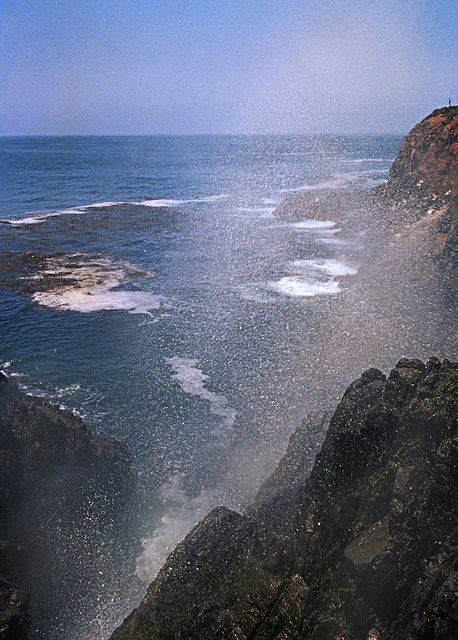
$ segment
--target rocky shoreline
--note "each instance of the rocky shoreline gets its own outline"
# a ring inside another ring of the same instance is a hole
[[[266,500],[260,499],[248,517],[223,508],[214,509],[175,549],[141,604],[112,636],[111,640],[230,638],[269,640],[284,638],[390,640],[458,637],[458,525],[458,443],[456,431],[458,411],[458,364],[432,358],[425,364],[417,360],[401,360],[387,378],[375,368],[367,371],[348,388],[330,421],[326,438],[311,473],[294,462],[300,454],[294,435]],[[289,485],[289,467],[302,479],[295,485]]]
[[[456,301],[458,294],[458,106],[435,110],[408,134],[392,167],[388,183],[368,193],[324,192],[318,197],[305,194],[285,203],[277,213],[297,218],[330,219],[365,232],[369,256],[354,284],[330,305],[329,321],[321,326],[315,351],[304,365],[304,376],[317,391],[309,397],[310,413],[292,437],[286,454],[244,515],[220,506],[209,514],[173,552],[139,606],[112,635],[110,640],[232,640],[446,640],[458,637],[458,446],[456,429],[458,416],[458,369]],[[40,399],[26,396],[13,382],[0,373],[0,637],[5,640],[26,640],[30,617],[26,589],[52,623],[62,585],[67,592],[86,590],[88,606],[113,566],[126,564],[126,548],[117,533],[128,530],[136,493],[129,453],[121,442],[96,440],[79,418]],[[394,353],[395,344],[404,344],[405,353]]]

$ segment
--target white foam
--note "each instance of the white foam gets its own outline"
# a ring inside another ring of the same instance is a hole
[[[59,216],[63,212],[52,212],[54,213],[43,214],[39,214],[32,216],[28,216],[24,218],[15,220],[16,219],[10,220],[5,219],[0,222],[9,224],[15,226],[28,225],[39,224],[43,222],[47,219],[53,217]]]
[[[358,270],[354,267],[343,261],[333,259],[313,260],[307,260],[297,260],[291,263],[292,267],[300,271],[317,271],[332,276],[336,276],[355,275]]]
[[[151,315],[151,311],[159,309],[161,305],[161,297],[144,292],[120,291],[96,291],[84,289],[78,290],[70,288],[61,287],[54,292],[38,292],[33,295],[33,301],[40,305],[64,311],[74,311],[82,313],[89,313],[104,310],[120,310],[127,311],[132,314],[142,314]]]
[[[195,497],[187,497],[180,474],[175,474],[162,486],[159,497],[164,506],[165,512],[160,524],[151,535],[142,541],[143,551],[136,560],[136,574],[142,581],[149,582],[155,577],[169,555],[177,545],[198,522],[214,507],[223,502],[222,497],[213,492],[203,491]],[[210,402],[210,411],[221,419],[218,428],[212,434],[220,436],[212,443],[214,447],[227,446],[232,440],[232,428],[238,412],[228,406],[226,396],[210,391],[206,386],[209,378],[199,367],[199,359],[175,356],[166,360],[173,370],[173,377],[180,385],[184,392]]]
[[[324,230],[333,229],[336,225],[336,221],[325,220],[325,221],[310,219],[302,220],[300,222],[292,223],[292,225],[295,229],[314,230]]]
[[[164,199],[152,199],[133,203],[133,204],[147,207],[156,208],[160,208],[175,207],[187,202],[182,200]]]
[[[239,212],[244,213],[252,214],[261,218],[272,218],[275,211],[277,207],[269,207],[239,207],[238,210]]]
[[[79,215],[83,214],[86,207],[74,207],[76,208],[71,208],[53,212],[37,214],[32,216],[28,216],[20,219],[6,219],[0,221],[14,226],[27,225],[39,224],[50,218],[57,217],[64,215]]]
[[[199,360],[191,358],[185,358],[176,356],[166,360],[167,363],[172,366],[174,373],[172,377],[179,382],[182,389],[186,393],[197,396],[210,402],[210,412],[222,418],[221,426],[229,428],[234,424],[237,414],[236,410],[228,406],[226,396],[215,393],[207,389],[206,384],[208,377],[198,368]]]
[[[207,203],[214,202],[222,200],[229,198],[228,194],[219,194],[201,198],[181,200],[175,199],[149,199],[138,202],[132,203],[132,204],[155,208],[174,207],[179,206],[184,204],[197,203]]]
[[[372,158],[361,158],[357,159],[353,159],[341,160],[341,164],[362,164],[370,162],[383,163],[387,163],[391,164],[394,160],[395,159]]]
[[[322,244],[336,245],[343,246],[354,246],[354,244],[352,241],[339,239],[338,238],[328,237],[320,237],[319,242]]]
[[[159,309],[163,301],[162,297],[145,291],[117,290],[119,286],[138,278],[152,275],[127,262],[114,262],[105,257],[80,254],[71,254],[47,259],[45,267],[31,278],[37,282],[37,289],[42,282],[45,290],[38,290],[33,295],[33,301],[40,305],[65,311],[73,311],[88,313],[103,310],[124,310],[131,313],[151,315],[151,311]]]
[[[270,282],[269,286],[278,293],[291,297],[312,297],[324,295],[333,295],[338,293],[340,289],[338,281],[330,280],[323,282],[311,279],[299,278],[287,276],[276,282]]]
[[[84,210],[91,209],[104,208],[108,208],[126,204],[129,204],[125,202],[111,201],[107,201],[105,202],[95,203],[78,207],[78,209]]]
[[[345,188],[352,179],[346,176],[336,176],[331,179],[320,183],[309,185],[311,184],[307,184],[292,188],[288,188],[280,190],[281,193],[286,193],[307,192],[312,191],[333,190]]]
[[[45,213],[40,213],[28,216],[18,219],[4,219],[0,220],[1,223],[9,224],[14,226],[40,224],[49,218],[65,215],[80,215],[92,209],[109,208],[124,205],[144,206],[154,208],[159,208],[176,207],[184,204],[195,203],[209,203],[229,198],[228,194],[217,194],[201,198],[184,200],[172,199],[148,199],[141,201],[135,201],[131,202],[125,201],[107,201],[88,204]]]

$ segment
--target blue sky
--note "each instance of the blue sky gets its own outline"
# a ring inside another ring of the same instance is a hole
[[[452,1],[375,0],[371,2],[271,0],[2,0],[0,7],[0,135],[77,134],[141,134],[371,132],[404,133],[436,107],[458,102],[458,2]]]

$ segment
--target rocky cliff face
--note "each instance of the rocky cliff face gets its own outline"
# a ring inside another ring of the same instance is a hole
[[[171,556],[139,607],[113,635],[111,640],[181,639],[320,640],[433,640],[458,638],[458,445],[456,428],[458,415],[458,364],[431,358],[426,365],[418,360],[401,360],[387,378],[378,370],[368,370],[348,388],[330,421],[326,438],[310,475],[297,462],[300,452],[293,443],[281,464],[285,480],[293,463],[302,479],[286,492],[286,484],[277,476],[279,502],[270,486],[267,505],[260,501],[248,518],[222,508],[214,511],[192,531]],[[290,498],[294,510],[283,509]],[[286,519],[279,531],[278,522],[282,517]]]
[[[55,613],[78,607],[86,594],[97,589],[97,584],[108,560],[103,547],[128,515],[127,504],[132,498],[132,477],[130,467],[130,454],[121,442],[96,440],[78,417],[51,405],[44,400],[27,396],[10,380],[0,373],[0,539],[0,610],[0,637],[5,640],[26,638],[29,621],[27,594],[14,583],[18,581],[30,591],[33,613],[53,624]],[[121,549],[112,542],[111,553],[120,553]]]
[[[433,201],[437,199],[445,199],[450,196],[456,184],[458,173],[458,106],[437,109],[415,126],[405,139],[397,157],[390,170],[387,191],[392,196],[399,196],[403,198],[407,196],[422,197],[428,197]]]
[[[447,107],[436,111],[413,128],[402,145],[387,182],[368,193],[346,191],[323,193],[306,193],[284,203],[280,210],[281,215],[297,218],[313,218],[337,221],[344,240],[359,241],[363,233],[366,250],[362,255],[358,275],[351,278],[342,294],[329,302],[329,313],[323,319],[313,341],[317,347],[308,357],[304,367],[304,377],[309,407],[332,406],[348,385],[363,370],[374,365],[385,372],[391,369],[402,355],[426,360],[432,352],[441,358],[458,359],[458,327],[457,304],[458,296],[458,172],[457,165],[458,107]],[[318,378],[323,384],[315,385]]]

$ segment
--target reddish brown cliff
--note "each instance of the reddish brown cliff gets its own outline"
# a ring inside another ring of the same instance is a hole
[[[458,105],[435,110],[414,127],[406,137],[390,170],[387,190],[390,195],[405,193],[425,195],[442,199],[448,197],[457,181],[458,173]]]

